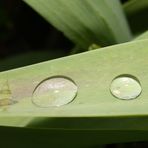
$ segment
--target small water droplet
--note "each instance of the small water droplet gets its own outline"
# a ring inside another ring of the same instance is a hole
[[[76,84],[70,79],[66,77],[60,76],[55,76],[41,82],[35,89],[33,93],[32,100],[32,102],[36,105],[40,107],[46,107],[57,106],[61,106],[69,103],[74,99],[77,94],[78,88]]]
[[[121,99],[128,100],[137,98],[140,94],[141,94],[142,90],[140,83],[137,78],[133,77],[135,76],[127,75],[123,75],[116,77],[112,82],[110,88],[110,92],[111,90],[112,95],[119,99]]]

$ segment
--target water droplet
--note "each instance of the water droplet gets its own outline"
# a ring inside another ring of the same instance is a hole
[[[70,103],[75,97],[77,94],[78,89],[76,84],[70,79],[66,77],[60,76],[55,76],[41,82],[35,89],[33,93],[32,100],[32,102],[36,105],[40,107],[60,106]]]
[[[112,82],[110,88],[110,90],[113,96],[115,96],[117,98],[127,100],[134,99],[136,98],[141,94],[142,90],[140,83],[137,78],[133,77],[135,76],[127,75],[123,75],[116,77]]]

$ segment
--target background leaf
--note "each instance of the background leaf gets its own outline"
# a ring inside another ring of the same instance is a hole
[[[43,0],[23,0],[26,2],[38,12],[49,22],[52,24],[61,31],[70,39],[80,46],[80,47],[84,49],[88,49],[89,46],[94,43],[103,46],[129,41],[131,39],[131,35],[120,3],[119,0],[111,0],[113,1],[107,0],[100,1],[96,0],[74,0],[76,1],[70,0]]]
[[[43,51],[36,51],[28,52],[21,54],[15,55],[8,58],[6,58],[0,61],[0,71],[5,71],[7,70],[16,68],[29,65],[41,62],[43,62],[43,58],[44,60],[44,61],[53,59],[58,58],[62,56],[66,56],[65,55],[62,51],[63,50],[58,49],[54,49],[54,53],[53,50]]]
[[[60,148],[58,147],[67,148],[71,148],[69,147],[76,148],[90,148],[88,147],[94,148],[98,148],[99,142],[103,144],[106,143],[112,143],[116,141],[116,143],[120,143],[126,141],[128,142],[133,141],[139,141],[144,139],[146,140],[148,136],[148,133],[143,131],[113,131],[115,130],[109,131],[99,131],[93,130],[95,131],[85,130],[64,130],[48,129],[50,130],[44,129],[38,129],[20,128],[4,127],[0,127],[1,134],[3,135],[1,138],[1,146],[5,147],[26,148],[30,148],[34,147],[38,148],[45,147]]]
[[[128,1],[128,2],[124,4],[124,9],[128,18],[129,23],[134,34],[138,34],[138,36],[140,32],[141,33],[148,29],[148,18],[147,20],[148,16],[148,0],[132,0]]]

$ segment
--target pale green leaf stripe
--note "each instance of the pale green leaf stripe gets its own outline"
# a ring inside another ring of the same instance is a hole
[[[100,1],[96,0],[73,0],[43,0],[23,0],[26,2],[38,12],[49,22],[61,31],[70,39],[81,47],[85,49],[86,49],[93,43],[100,44],[98,45],[104,46],[117,43],[125,42],[130,40],[131,39],[131,35],[122,9],[121,5],[118,0],[111,0],[113,1],[107,0]]]

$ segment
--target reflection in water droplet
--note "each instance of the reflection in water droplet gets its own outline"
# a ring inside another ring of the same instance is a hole
[[[132,76],[128,75],[123,75],[116,77],[112,82],[110,88],[110,92],[111,90],[112,95],[120,99],[128,100],[136,98],[141,94],[142,89],[140,84],[138,80]]]
[[[70,103],[75,97],[77,94],[78,89],[76,84],[71,80],[68,78],[61,76],[55,76],[57,77],[52,77],[41,82],[36,88],[33,93],[32,102],[36,105],[40,107],[60,106]]]

